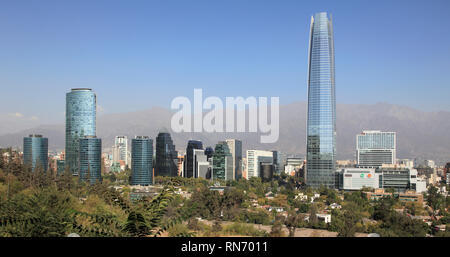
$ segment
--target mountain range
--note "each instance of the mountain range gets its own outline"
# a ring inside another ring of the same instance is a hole
[[[433,112],[424,112],[409,107],[383,103],[375,104],[337,104],[337,159],[355,159],[356,135],[363,130],[377,130],[397,132],[397,158],[408,158],[431,159],[441,163],[450,161],[450,112],[445,111]],[[147,135],[154,139],[159,131],[164,130],[171,132],[172,137],[178,151],[184,152],[188,139],[200,139],[207,146],[213,146],[219,141],[228,138],[236,138],[243,141],[243,150],[252,149],[278,150],[285,154],[305,155],[306,145],[306,102],[297,102],[280,106],[280,131],[279,140],[272,144],[260,144],[260,133],[175,133],[170,130],[171,118],[174,112],[172,110],[159,107],[154,107],[147,110],[125,113],[105,114],[97,117],[97,136],[102,138],[103,147],[105,151],[112,146],[116,135],[125,135],[132,139],[135,135]],[[64,150],[65,134],[64,124],[53,124],[51,125],[40,125],[12,133],[4,133],[0,135],[0,147],[12,146],[13,147],[22,148],[23,137],[29,134],[41,134],[49,138],[49,149],[54,150]]]

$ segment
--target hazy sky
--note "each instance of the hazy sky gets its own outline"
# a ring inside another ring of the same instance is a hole
[[[225,96],[279,96],[282,104],[306,100],[307,59],[310,18],[315,12],[326,11],[333,14],[336,62],[336,90],[338,103],[368,103],[385,102],[404,105],[427,111],[450,110],[450,0],[437,1],[382,1],[364,0],[354,1],[218,0],[193,0],[129,1],[107,0],[47,1],[43,0],[27,1],[13,0],[0,2],[0,118],[19,119],[37,123],[64,123],[65,93],[74,87],[89,87],[94,89],[103,113],[124,112],[145,109],[155,106],[169,107],[172,99],[177,96],[192,97],[194,88],[203,88],[204,95]]]

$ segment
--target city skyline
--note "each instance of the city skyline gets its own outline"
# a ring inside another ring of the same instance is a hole
[[[362,11],[345,10],[335,3],[308,4],[302,9],[299,3],[288,1],[274,8],[275,2],[254,3],[241,3],[242,11],[234,9],[238,2],[220,3],[197,2],[204,9],[193,11],[192,15],[203,14],[198,18],[189,20],[182,26],[179,19],[169,22],[163,17],[156,15],[148,21],[143,20],[144,12],[120,2],[112,6],[96,19],[92,12],[106,3],[98,2],[92,6],[92,10],[83,14],[86,19],[82,21],[70,15],[61,22],[69,28],[63,33],[58,24],[53,21],[61,16],[48,12],[59,10],[63,7],[55,3],[52,8],[32,8],[33,4],[19,7],[9,2],[2,11],[11,11],[5,16],[7,27],[0,25],[0,29],[7,38],[4,48],[0,83],[7,86],[0,99],[0,121],[16,122],[20,119],[27,120],[32,124],[57,123],[63,121],[64,113],[59,107],[62,102],[59,96],[72,87],[88,87],[105,96],[99,102],[99,114],[141,110],[156,106],[167,107],[173,97],[180,95],[190,96],[193,88],[202,86],[206,94],[224,97],[228,94],[252,95],[251,88],[258,86],[262,96],[280,96],[281,105],[306,100],[306,92],[301,85],[306,85],[306,58],[308,17],[318,11],[328,11],[335,15],[339,33],[335,41],[340,53],[335,56],[339,68],[338,84],[346,85],[336,95],[341,103],[363,103],[390,102],[430,111],[450,109],[445,97],[448,93],[448,79],[442,75],[447,68],[449,37],[445,34],[432,50],[418,36],[423,35],[427,38],[439,35],[440,28],[449,22],[447,15],[438,15],[445,9],[440,7],[449,4],[445,1],[435,1],[435,5],[417,1],[408,1],[408,12],[403,13],[403,6],[400,2],[382,4],[376,8],[364,8],[360,2],[353,2],[354,9]],[[178,2],[180,6],[170,7],[165,4],[151,4],[141,3],[142,10],[173,10],[175,14],[181,14],[182,7],[193,8]],[[256,7],[257,11],[250,14],[261,26],[240,17],[244,12]],[[73,14],[84,7],[84,2],[71,4],[74,10],[68,14]],[[27,104],[19,106],[12,104],[20,96]],[[16,22],[23,14],[30,14],[20,26]],[[178,26],[182,33],[178,36],[186,45],[180,45],[176,37]],[[43,98],[51,100],[44,106],[35,102]],[[123,27],[112,19],[121,14]],[[230,23],[224,21],[236,14],[240,18]],[[171,86],[171,92],[162,92],[155,89]],[[150,100],[142,97],[148,92],[156,93]],[[128,104],[119,106],[115,102],[120,98]],[[234,38],[242,39],[239,45],[229,41]],[[211,19],[212,25],[201,24],[206,18]],[[156,37],[144,36],[147,28]],[[219,7],[227,10],[221,15],[217,15]],[[131,95],[137,90],[143,92],[141,96]],[[38,69],[30,70],[33,64],[40,64]],[[98,24],[81,33],[90,24]],[[42,54],[48,54],[48,60],[44,61]],[[184,14],[184,18],[194,18],[189,14]],[[205,68],[201,77],[199,67]],[[219,43],[227,35],[230,39]],[[194,54],[201,54],[199,58],[192,58]],[[35,92],[32,88],[40,87],[39,92]],[[64,66],[58,65],[65,58]],[[136,11],[136,17],[128,16]],[[412,18],[404,20],[405,14]],[[378,18],[381,11],[384,19]],[[35,33],[41,28],[44,33]],[[419,96],[423,101],[414,101]],[[404,97],[406,91],[411,97]],[[20,15],[13,10],[21,10]],[[13,18],[9,13],[17,13]],[[171,53],[172,48],[178,55]],[[401,42],[408,42],[407,47]]]

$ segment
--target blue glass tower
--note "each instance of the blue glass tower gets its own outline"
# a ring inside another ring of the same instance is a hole
[[[331,16],[330,19],[325,11],[314,15],[311,19],[309,50],[308,85],[308,102],[307,125],[307,146],[306,181],[307,185],[316,188],[323,185],[333,189],[335,186],[335,167],[336,145],[336,114],[335,91],[335,78],[334,47],[333,30]]]
[[[24,137],[23,144],[23,159],[24,165],[29,165],[32,169],[33,172],[37,166],[41,167],[43,171],[47,171],[48,167],[48,139],[39,135],[29,135],[29,137]]]
[[[85,136],[96,136],[96,95],[91,89],[85,88],[75,88],[66,94],[66,118],[65,165],[68,165],[73,175],[78,175],[79,171],[79,139]]]
[[[101,139],[94,136],[86,136],[79,139],[79,177],[81,181],[85,181],[89,178],[91,184],[95,184],[98,181],[102,182],[101,171]]]
[[[153,140],[146,136],[136,136],[132,141],[132,164],[131,166],[132,170],[131,181],[131,185],[140,185],[144,186],[152,184],[153,174]]]

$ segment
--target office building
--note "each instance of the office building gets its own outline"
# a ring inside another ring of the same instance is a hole
[[[260,176],[263,182],[267,182],[272,180],[275,172],[275,165],[272,163],[267,163],[261,162],[260,167]]]
[[[131,155],[132,155],[131,162],[132,175],[131,176],[131,185],[136,185],[147,186],[153,184],[153,140],[146,136],[137,136],[131,141],[132,147],[131,145],[132,150]]]
[[[334,45],[332,19],[328,17],[327,12],[322,12],[314,15],[311,19],[309,50],[308,81],[307,140],[306,185],[316,188],[323,185],[333,189],[335,186],[335,168],[336,146],[336,111],[335,88],[335,76]]]
[[[203,146],[201,141],[195,140],[189,140],[187,145],[186,152],[186,156],[184,159],[184,172],[183,170],[184,177],[194,177],[194,155],[193,150],[196,149],[203,149]]]
[[[79,177],[80,181],[88,181],[92,184],[102,181],[101,170],[101,166],[102,160],[101,156],[102,152],[102,148],[101,139],[94,136],[85,136],[78,139],[79,145]]]
[[[252,177],[260,177],[260,169],[261,163],[272,163],[273,165],[273,152],[271,151],[255,150],[247,150],[247,158],[246,162],[247,174],[247,179],[251,178]]]
[[[211,147],[206,147],[205,150],[205,154],[207,157],[207,159],[213,158],[212,157],[214,153],[214,149]]]
[[[91,89],[85,88],[75,88],[66,94],[66,113],[65,136],[65,165],[69,167],[73,175],[78,175],[79,171],[79,139],[85,136],[96,136],[96,95]]]
[[[28,137],[24,137],[23,142],[23,164],[29,166],[34,171],[36,167],[40,167],[43,171],[47,171],[48,167],[48,139],[39,135],[29,135]]]
[[[212,179],[233,180],[235,179],[235,170],[233,166],[233,157],[228,147],[228,143],[223,141],[216,144],[212,158]]]
[[[364,131],[356,136],[356,142],[357,150],[356,154],[358,167],[379,167],[385,164],[395,164],[396,160],[396,132],[384,132],[376,130],[371,131]]]
[[[64,173],[65,171],[65,160],[57,160],[57,174],[60,175]]]
[[[385,189],[389,188],[393,188],[397,192],[404,192],[407,190],[417,190],[417,170],[413,168],[401,167],[400,168],[393,165],[384,165],[376,169],[376,173],[378,173],[380,182],[379,187]]]
[[[199,174],[198,165],[199,162],[207,162],[207,157],[205,154],[205,150],[201,149],[193,149],[193,176],[194,178],[198,178],[201,174]],[[204,174],[205,176],[207,175],[205,174]]]
[[[379,177],[380,173],[375,173],[375,168],[343,168],[337,176],[340,176],[339,181],[339,189],[344,190],[360,190],[364,188],[371,188],[375,189],[380,187],[380,179]]]
[[[206,154],[206,150],[200,149],[193,149],[194,157],[194,177],[196,178],[200,178],[211,179],[211,175],[212,165],[210,160]]]
[[[242,141],[235,139],[227,139],[226,142],[227,144],[233,159],[233,168],[235,176],[235,178],[233,179],[238,179],[242,177]]]
[[[160,132],[156,138],[156,144],[155,149],[156,153],[155,166],[155,176],[168,176],[173,177],[178,175],[178,154],[176,150],[172,140],[170,134],[166,132]]]

